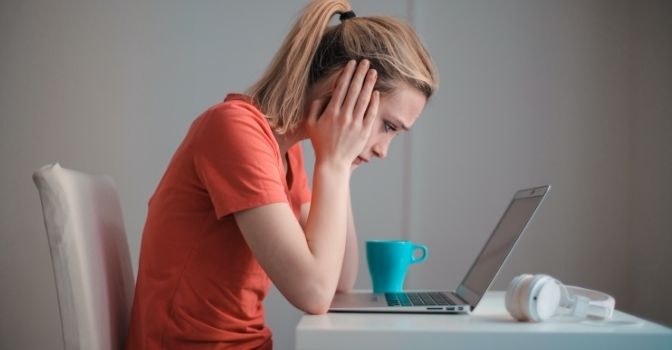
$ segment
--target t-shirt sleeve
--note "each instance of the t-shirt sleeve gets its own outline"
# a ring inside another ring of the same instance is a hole
[[[277,148],[270,130],[262,125],[266,121],[245,106],[235,103],[227,103],[206,112],[198,128],[193,145],[193,154],[195,171],[212,201],[217,218],[220,219],[235,212],[268,204],[288,201],[282,180]]]

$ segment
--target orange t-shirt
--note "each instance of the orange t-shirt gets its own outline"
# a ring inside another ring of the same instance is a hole
[[[278,202],[288,202],[298,219],[301,204],[309,202],[311,195],[307,181],[300,144],[294,146],[287,152],[289,172],[286,177],[279,147],[263,114],[245,95],[229,94],[224,101],[210,108],[194,121],[188,133],[171,160],[166,171],[149,203],[147,219],[142,238],[139,267],[126,350],[181,349],[251,349],[271,347],[271,332],[264,322],[263,301],[268,291],[270,280],[253,255],[243,237],[232,214],[238,211]]]

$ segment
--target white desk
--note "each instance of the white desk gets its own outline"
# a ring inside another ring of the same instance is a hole
[[[414,350],[435,349],[606,349],[661,349],[672,350],[672,330],[662,326],[616,310],[613,318],[607,322],[591,321],[579,322],[558,318],[542,323],[517,323],[509,316],[504,305],[504,292],[493,291],[486,294],[474,313],[467,315],[408,314],[372,314],[330,313],[318,316],[304,315],[296,328],[296,350],[365,349],[410,349]]]

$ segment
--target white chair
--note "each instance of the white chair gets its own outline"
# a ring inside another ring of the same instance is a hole
[[[66,350],[80,349],[85,350],[122,350],[128,329],[134,284],[134,280],[119,198],[113,180],[108,176],[96,176],[63,168],[57,163],[44,166],[32,175],[39,192],[51,255],[56,283],[64,346]]]

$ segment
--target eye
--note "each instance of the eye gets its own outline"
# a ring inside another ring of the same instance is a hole
[[[398,129],[395,125],[387,121],[384,121],[384,131],[387,132],[396,132]]]

